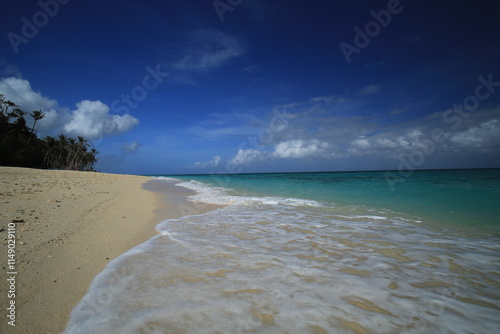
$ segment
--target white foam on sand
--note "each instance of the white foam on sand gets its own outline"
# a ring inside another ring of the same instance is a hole
[[[498,284],[500,273],[498,259],[498,238],[481,238],[427,228],[423,225],[365,215],[345,218],[336,216],[335,209],[316,206],[291,206],[279,200],[270,204],[264,200],[239,203],[201,215],[161,222],[156,228],[163,233],[111,262],[95,279],[87,295],[73,311],[65,333],[300,333],[326,332],[331,333],[352,333],[353,328],[378,333],[472,332],[489,334],[498,331],[500,320]],[[232,196],[218,193],[213,196]]]

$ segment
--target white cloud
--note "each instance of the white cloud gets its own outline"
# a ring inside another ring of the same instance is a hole
[[[186,130],[182,130],[183,132],[187,131],[193,135],[203,140],[225,140],[237,138],[243,139],[261,130],[265,123],[263,123],[253,115],[249,113],[214,113],[210,114],[208,118],[191,127]]]
[[[242,70],[243,73],[249,73],[249,74],[253,73],[257,71],[259,67],[254,65],[249,65],[251,66],[247,66],[244,68]]]
[[[371,148],[371,144],[369,140],[364,138],[362,139],[357,139],[352,142],[352,146],[355,148],[364,150],[367,149]]]
[[[217,155],[211,161],[205,162],[195,162],[194,167],[198,168],[215,167],[219,166],[222,162],[222,157]]]
[[[122,150],[123,148],[124,153],[129,154],[136,152],[137,150],[140,146],[136,141],[132,141],[131,143],[125,144],[122,145]]]
[[[41,109],[44,111],[54,110],[58,106],[57,101],[43,96],[39,92],[35,92],[32,88],[28,80],[26,80],[14,77],[9,77],[1,80],[0,83],[0,93],[5,95],[6,99],[13,101],[17,104],[24,110],[28,112]]]
[[[288,102],[280,127],[271,126],[276,115],[270,111],[267,118],[252,120],[252,126],[242,133],[246,136],[241,136],[245,149],[240,149],[229,162],[236,165],[248,165],[255,162],[269,162],[287,159],[338,159],[361,158],[373,161],[389,162],[402,154],[407,155],[418,150],[426,154],[435,156],[435,161],[456,153],[500,152],[500,107],[477,110],[468,118],[457,123],[456,118],[452,120],[444,118],[444,112],[434,113],[432,117],[422,116],[396,123],[387,112],[367,114],[358,110],[360,105],[355,103],[355,100],[336,96],[315,97],[304,102]],[[228,137],[237,133],[234,129],[241,128],[245,120],[234,118],[219,118],[210,123],[209,130],[206,123],[199,127],[213,134],[223,134]],[[443,140],[433,140],[435,130],[443,136]],[[274,106],[278,111],[281,106]],[[380,117],[385,114],[386,120]]]
[[[116,134],[125,132],[127,131],[140,122],[137,119],[128,114],[122,116],[118,115],[113,115],[109,113],[110,109],[108,106],[100,101],[94,101],[84,100],[76,104],[77,109],[72,111],[71,114],[70,121],[64,125],[64,131],[70,135],[75,136],[82,136],[88,139],[95,139],[103,136]]]
[[[279,143],[275,146],[274,151],[272,154],[272,157],[277,158],[294,158],[317,157],[324,157],[329,155],[330,151],[330,144],[326,142],[322,142],[316,139],[306,140],[302,140],[292,140],[284,142]]]
[[[406,112],[407,110],[408,109],[397,108],[399,109],[395,109],[390,112],[390,115],[398,115]]]
[[[0,75],[4,77],[8,77],[12,76],[17,77],[22,77],[22,73],[20,71],[15,65],[11,64],[4,58],[0,58]]]
[[[450,128],[445,132],[446,126],[429,126],[409,127],[401,129],[388,131],[363,138],[351,140],[346,151],[347,155],[358,156],[376,156],[388,158],[394,157],[403,154],[409,154],[414,151],[431,152],[432,155],[446,155],[460,153],[485,153],[492,152],[500,148],[500,119],[491,119],[487,121],[477,121],[476,125],[471,125],[467,128],[454,131]],[[449,139],[442,143],[437,143],[433,138],[432,132],[437,129],[443,132],[442,136]],[[477,114],[478,119],[484,115]]]
[[[377,138],[376,141],[377,146],[381,148],[382,149],[392,150],[397,149],[399,145],[398,142],[392,139],[386,138]]]
[[[268,153],[254,149],[248,149],[246,150],[240,149],[235,156],[231,159],[231,163],[237,165],[247,165],[255,161],[263,160],[267,158]]]
[[[492,120],[487,121],[463,131],[457,133],[451,136],[450,141],[453,144],[459,149],[481,149],[500,146],[500,122],[497,118]]]
[[[186,55],[183,59],[173,64],[173,69],[182,71],[197,72],[207,72],[219,67],[229,60],[244,54],[244,49],[238,39],[226,33],[214,30],[208,29],[206,30],[200,30],[191,35],[190,39],[195,46],[190,50],[190,54]]]
[[[252,149],[240,149],[235,156],[231,159],[231,163],[237,165],[247,165],[256,161],[272,160],[277,159],[300,159],[310,157],[320,157],[325,158],[334,156],[331,144],[314,139],[308,140],[299,140],[293,140],[281,142],[275,145],[274,146],[272,151]]]
[[[344,98],[339,96],[333,95],[329,96],[324,96],[314,97],[310,99],[310,102],[315,103],[332,103],[337,102],[342,103],[347,101],[348,100]]]
[[[411,132],[404,135],[396,135],[392,133],[390,134],[386,133],[381,135],[368,137],[361,139],[356,139],[352,141],[346,150],[346,155],[363,156],[372,156],[389,157],[406,150],[410,150],[415,148],[420,145],[422,137],[416,136],[417,132]]]
[[[33,90],[29,81],[14,77],[9,77],[0,80],[0,94],[3,94],[7,100],[10,100],[17,104],[21,109],[27,112],[31,112],[35,110],[41,110],[45,113],[45,117],[41,120],[37,122],[37,128],[39,135],[46,135],[52,132],[52,129],[60,128],[64,123],[66,114],[56,111],[59,109],[57,101],[44,96],[40,93]],[[26,119],[28,120],[28,124],[31,124],[31,116],[25,115]]]
[[[127,114],[122,116],[111,114],[109,106],[99,101],[94,101],[84,100],[76,104],[78,108],[68,113],[65,108],[59,107],[57,100],[49,98],[34,90],[28,80],[12,77],[0,79],[0,93],[5,95],[6,99],[10,100],[18,105],[25,111],[30,112],[36,110],[42,110],[46,114],[44,118],[37,123],[37,129],[40,137],[51,134],[51,135],[63,132],[72,136],[82,136],[89,140],[125,132],[140,122],[137,119]]]
[[[370,85],[366,87],[365,87],[360,91],[360,95],[370,95],[378,93],[380,91],[381,87],[380,85]]]

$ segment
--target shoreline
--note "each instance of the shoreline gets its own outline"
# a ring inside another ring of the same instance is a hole
[[[172,219],[195,213],[184,210],[195,206],[186,197],[192,193],[188,190],[171,184],[158,184],[151,177],[102,173],[35,169],[14,167],[0,167],[0,213],[2,248],[2,279],[0,286],[2,293],[2,317],[6,318],[9,303],[15,302],[15,327],[1,321],[0,332],[19,333],[58,333],[63,332],[72,310],[86,293],[93,279],[113,259],[156,235],[155,226],[165,219]],[[15,230],[15,289],[14,298],[8,298],[8,235]],[[217,205],[196,206],[199,214],[218,208]]]

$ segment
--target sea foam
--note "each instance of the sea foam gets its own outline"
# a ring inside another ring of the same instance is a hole
[[[73,311],[65,333],[334,333],[372,332],[377,333],[494,333],[500,327],[500,288],[499,237],[434,227],[422,221],[388,215],[368,209],[351,215],[339,214],[337,208],[314,201],[280,197],[239,196],[231,189],[206,185],[196,180],[177,184],[198,192],[190,199],[228,205],[220,209],[204,214],[163,221],[156,227],[160,234],[112,261],[94,280],[87,294]]]
[[[310,200],[297,198],[271,197],[267,196],[243,196],[229,193],[232,191],[228,188],[218,187],[208,185],[199,181],[191,180],[191,181],[179,183],[176,185],[190,189],[196,192],[196,194],[189,197],[193,201],[224,205],[251,205],[261,203],[259,204],[277,205],[300,206],[306,206],[319,207],[323,205],[314,200]]]

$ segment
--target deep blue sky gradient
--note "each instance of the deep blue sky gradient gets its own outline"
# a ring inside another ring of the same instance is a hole
[[[466,118],[449,110],[476,92],[480,76],[495,83],[500,81],[500,57],[498,7],[495,1],[459,1],[440,3],[429,1],[400,1],[398,14],[391,15],[391,21],[348,63],[339,45],[344,42],[354,46],[355,26],[364,31],[366,24],[374,20],[371,11],[380,12],[397,1],[244,1],[225,12],[221,21],[212,1],[69,1],[25,44],[19,44],[17,54],[9,38],[9,32],[22,36],[23,17],[33,23],[33,15],[42,10],[38,1],[6,1],[0,18],[0,92],[27,110],[43,103],[59,121],[45,119],[40,122],[39,135],[55,134],[86,135],[101,153],[97,168],[102,171],[141,174],[248,172],[397,169],[406,160],[416,168],[500,167],[500,87],[494,86],[487,97]],[[143,84],[149,67],[169,74],[132,109],[123,102],[112,104]],[[443,129],[448,136],[446,141],[438,143],[432,138],[432,130]],[[278,128],[273,127],[277,111],[288,115]],[[437,145],[427,152],[423,143],[430,141]],[[104,122],[111,124],[107,129],[95,130]],[[76,105],[85,100],[92,101],[85,107]]]

